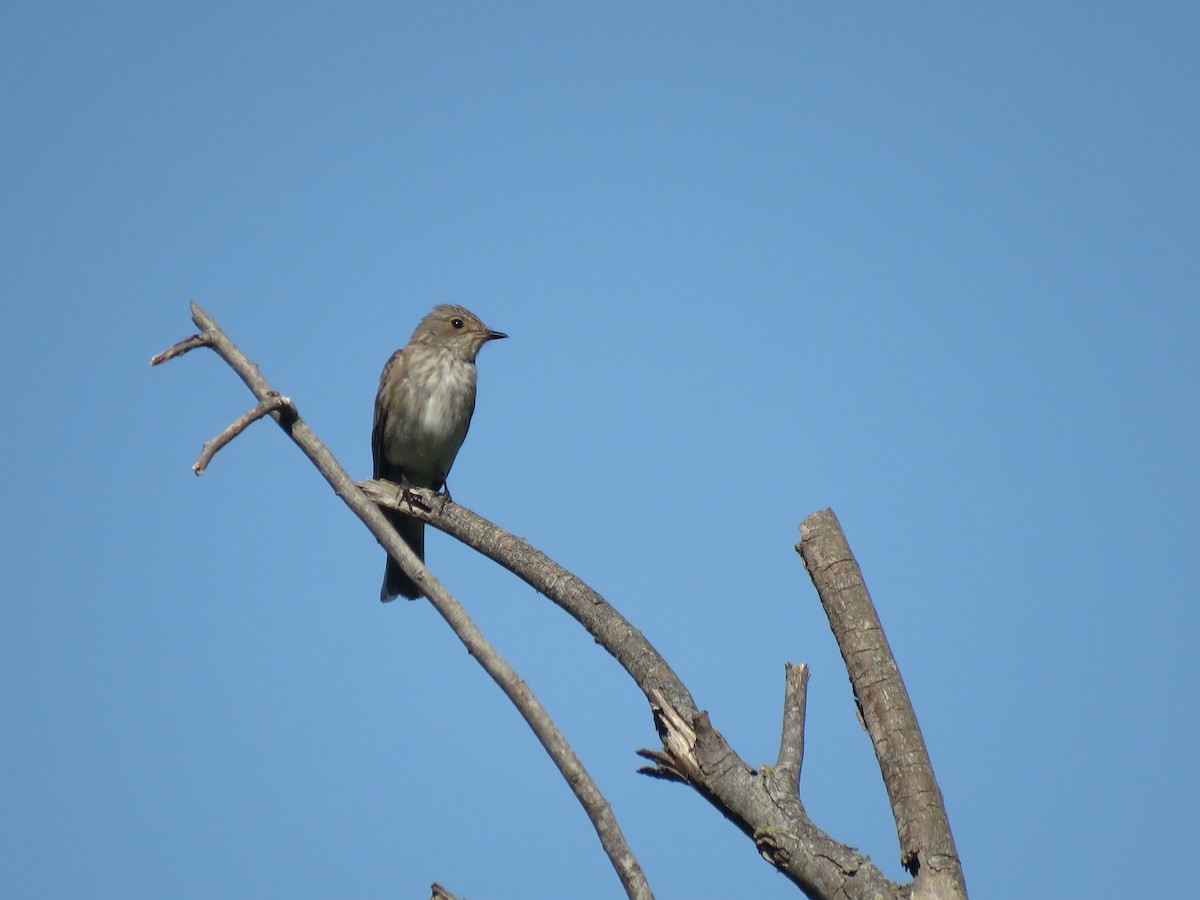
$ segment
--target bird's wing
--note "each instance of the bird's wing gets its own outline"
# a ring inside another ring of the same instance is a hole
[[[398,363],[403,352],[403,347],[392,354],[382,370],[379,387],[375,403],[372,436],[373,478],[387,478],[391,481],[390,474],[383,472],[382,468],[389,468],[384,458],[382,445],[387,426],[387,407],[384,396],[390,373]]]

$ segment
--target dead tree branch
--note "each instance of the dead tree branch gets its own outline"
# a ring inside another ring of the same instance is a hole
[[[202,332],[179,342],[150,361],[155,366],[198,347],[210,347],[238,374],[259,402],[259,406],[235,422],[211,443],[222,446],[257,418],[269,414],[309,458],[341,498],[364,523],[393,558],[413,577],[464,645],[512,701],[549,754],[586,811],[629,897],[649,900],[653,896],[641,868],[625,840],[608,803],[559,730],[523,680],[487,641],[459,603],[415,556],[372,501],[368,500],[326,447],[296,412],[294,406],[270,387],[257,368],[196,303],[192,303],[192,319]]]
[[[261,402],[231,424],[211,440],[205,443],[197,460],[192,467],[197,476],[202,475],[216,453],[254,422],[275,412],[289,411],[292,416],[296,415],[295,407],[290,399],[273,391],[271,396]]]
[[[280,424],[381,543],[428,594],[434,606],[521,711],[583,803],[630,897],[650,896],[640,869],[626,846],[607,805],[526,686],[485,642],[462,608],[413,555],[376,507],[376,503],[424,520],[504,566],[569,613],[627,670],[649,701],[663,749],[638,751],[654,764],[641,770],[647,774],[690,785],[754,840],[760,853],[812,898],[834,900],[931,898],[935,900],[966,900],[966,890],[942,800],[910,702],[854,558],[831,510],[815,513],[803,522],[803,537],[797,548],[819,593],[847,667],[864,722],[874,744],[892,806],[905,865],[915,877],[907,884],[892,883],[868,857],[833,839],[812,822],[801,803],[799,785],[803,752],[808,666],[787,666],[779,753],[775,766],[752,767],[736,754],[658,652],[635,627],[584,582],[525,542],[440,494],[373,481],[355,485],[286,400],[273,393],[258,371],[194,303],[193,318],[202,331],[154,358],[156,364],[199,346],[210,346],[243,378],[260,404],[227,429],[225,443],[257,418],[268,414]]]
[[[396,509],[426,521],[512,572],[555,603],[585,628],[627,671],[652,701],[656,692],[671,706],[690,718],[698,712],[691,694],[665,660],[640,632],[600,595],[580,579],[520,537],[515,536],[463,506],[427,489],[402,489],[390,482],[369,480],[359,484],[366,497],[385,507]]]
[[[809,671],[807,664],[794,665],[785,664],[785,696],[780,749],[774,771],[789,782],[797,793],[804,751],[806,706]]]
[[[914,897],[955,898],[966,897],[964,878],[941,793],[914,710],[860,570],[833,511],[828,509],[811,514],[801,526],[802,539],[796,547],[814,583],[845,663],[866,729],[871,737],[895,819],[901,850],[901,862],[914,877]]]
[[[798,782],[803,752],[803,722],[807,666],[788,667],[780,758],[775,768],[756,769],[741,759],[712,725],[706,713],[698,709],[688,690],[648,640],[598,593],[536,548],[468,509],[428,490],[404,491],[387,481],[362,481],[363,492],[379,504],[422,519],[507,568],[572,616],[620,663],[648,697],[663,749],[638,751],[655,765],[642,770],[646,775],[689,784],[754,840],[761,854],[813,898],[865,898],[906,897],[911,886],[892,883],[870,859],[827,835],[808,818],[799,799]]]

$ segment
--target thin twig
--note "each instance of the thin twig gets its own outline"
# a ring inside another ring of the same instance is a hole
[[[647,900],[653,896],[643,873],[622,834],[609,804],[528,686],[482,635],[461,605],[419,561],[372,501],[368,500],[330,452],[300,417],[276,412],[270,413],[388,552],[416,582],[467,649],[515,705],[555,763],[585,809],[629,897]],[[155,358],[168,359],[196,346],[210,346],[237,374],[261,403],[266,401],[275,393],[256,367],[195,302],[191,306],[193,320],[202,331],[202,340],[193,338],[181,342]]]
[[[159,365],[191,350],[210,345],[206,334],[202,333],[187,338],[173,345],[166,350],[152,357],[149,365],[154,366]]]
[[[878,760],[896,822],[903,865],[915,876],[914,889],[924,896],[965,897],[965,883],[945,807],[915,712],[860,570],[833,511],[828,509],[811,514],[801,525],[802,539],[796,547],[816,588],[840,650]]]
[[[232,423],[213,439],[205,443],[197,460],[192,467],[197,476],[202,475],[216,453],[242,432],[252,423],[272,413],[287,410],[294,416],[296,412],[293,402],[288,398],[273,391],[271,396],[259,403]]]

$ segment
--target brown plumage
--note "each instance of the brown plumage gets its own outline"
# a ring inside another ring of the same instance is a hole
[[[486,328],[477,316],[460,306],[438,305],[418,324],[408,344],[393,354],[383,369],[376,401],[372,439],[374,477],[405,485],[441,490],[469,428],[476,400],[476,357],[483,343],[508,336]],[[422,595],[417,585],[389,556],[380,598],[385,602],[399,595],[414,599]],[[424,560],[424,523],[395,511],[384,511],[411,549]]]

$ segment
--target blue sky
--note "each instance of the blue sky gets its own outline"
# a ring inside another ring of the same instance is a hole
[[[807,513],[832,505],[860,560],[925,730],[974,898],[1011,896],[1014,877],[1039,896],[1140,897],[1150,859],[1172,868],[1194,852],[1196,634],[1198,234],[1200,15],[1191,4],[822,5],[810,4],[82,4],[10,3],[0,33],[5,413],[6,529],[0,657],[5,760],[0,781],[0,893],[11,897],[420,896],[434,879],[466,897],[616,897],[620,888],[573,798],[514,711],[424,604],[376,602],[383,553],[274,425],[256,424],[196,479],[189,468],[202,444],[250,405],[250,395],[213,355],[197,353],[151,371],[149,357],[192,331],[186,301],[205,306],[358,478],[369,476],[371,408],[380,367],[434,302],[462,303],[512,338],[483,350],[477,417],[451,479],[456,499],[530,540],[599,589],[654,641],[741,755],[756,765],[776,756],[785,661],[812,665],[803,798],[817,823],[900,877],[893,820],[832,639],[792,544]],[[611,802],[659,897],[797,896],[735,829],[689,790],[637,776],[635,750],[656,741],[648,709],[631,682],[569,619],[506,573],[434,533],[428,561],[548,706]]]

